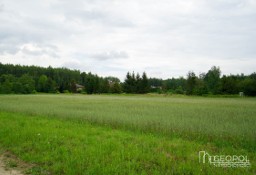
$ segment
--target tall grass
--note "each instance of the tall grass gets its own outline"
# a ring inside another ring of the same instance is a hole
[[[45,116],[79,120],[102,125],[107,125],[113,128],[121,128],[149,133],[159,134],[172,137],[181,137],[192,140],[196,139],[205,142],[212,142],[220,146],[226,144],[230,146],[239,147],[255,152],[256,134],[256,98],[216,98],[182,97],[143,96],[125,96],[103,95],[5,95],[0,97],[0,111],[18,112],[33,115],[41,115]]]
[[[114,129],[109,126],[98,126],[75,120],[62,120],[41,116],[31,116],[24,114],[4,112],[0,112],[0,146],[12,152],[25,161],[36,165],[25,173],[38,174],[70,175],[105,174],[166,174],[256,174],[255,167],[255,153],[249,152],[242,149],[238,149],[227,147],[218,148],[210,143],[206,144],[201,144],[195,141],[189,141],[178,138],[170,138],[163,136],[157,136],[150,134],[140,133]],[[247,155],[251,162],[252,168],[218,168],[198,162],[198,151],[206,150],[212,154],[230,154]]]

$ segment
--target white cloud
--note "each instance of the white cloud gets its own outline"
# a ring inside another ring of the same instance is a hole
[[[46,56],[44,55],[51,57],[59,57],[58,54],[57,48],[56,46],[46,45],[29,44],[25,44],[27,45],[22,46],[21,51],[24,55],[38,56],[42,56],[42,55]]]
[[[0,4],[0,63],[31,64],[45,66],[64,66],[85,71],[90,71],[104,76],[113,75],[123,79],[127,71],[147,71],[150,75],[164,78],[183,76],[191,69],[198,73],[207,71],[213,65],[220,66],[223,73],[251,73],[255,71],[256,63],[256,51],[255,47],[256,33],[256,2],[252,0],[219,0],[215,1],[195,0],[174,1],[164,0],[155,1],[151,0],[130,1],[102,0],[76,0],[72,1],[66,0],[24,1],[12,0],[14,1],[2,0]]]

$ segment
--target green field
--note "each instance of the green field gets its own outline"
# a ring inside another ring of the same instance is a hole
[[[0,147],[13,153],[23,160],[36,166],[28,171],[33,174],[45,174],[49,172],[53,174],[72,174],[76,175],[83,174],[256,174],[256,98],[217,98],[174,96],[146,95],[39,95],[1,95],[0,100]],[[198,152],[203,150],[213,155],[246,155],[251,163],[251,168],[222,168],[207,164],[199,163]]]

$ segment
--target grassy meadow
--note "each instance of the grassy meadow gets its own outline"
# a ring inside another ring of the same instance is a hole
[[[218,98],[171,96],[149,95],[43,95],[0,95],[0,147],[13,153],[23,160],[36,165],[26,173],[35,174],[72,174],[76,175],[83,174],[256,174],[256,98]],[[199,163],[198,152],[204,150],[213,155],[247,155],[251,163],[251,168],[226,168],[214,167],[208,164]]]

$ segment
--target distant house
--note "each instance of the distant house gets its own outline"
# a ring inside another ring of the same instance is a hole
[[[75,84],[76,90],[78,92],[79,92],[83,91],[85,87],[81,85],[77,84]]]

